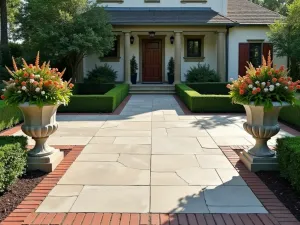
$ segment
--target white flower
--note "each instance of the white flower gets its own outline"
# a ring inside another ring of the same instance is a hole
[[[274,85],[270,85],[269,87],[270,89],[274,89],[276,87]]]
[[[3,92],[7,91],[5,90],[7,89],[2,89]]]
[[[266,82],[262,82],[261,85],[264,86],[266,85]]]
[[[22,92],[20,90],[16,92],[20,94]]]
[[[268,92],[270,90],[268,88],[264,88],[264,92]]]
[[[25,90],[27,89],[26,86],[22,86],[22,90],[26,91]]]
[[[32,83],[34,82],[34,79],[31,79],[29,80],[31,84]]]
[[[45,95],[45,91],[41,91],[41,94],[44,95]]]
[[[288,89],[287,85],[286,87],[285,85],[285,89]]]
[[[257,81],[256,80],[255,84],[259,84],[261,82]]]
[[[40,78],[40,75],[35,75],[35,78]]]
[[[38,86],[35,90],[36,92],[40,92],[40,88]]]
[[[247,86],[251,89],[253,88],[253,85],[251,84]]]
[[[254,91],[258,88],[254,87],[253,90]]]
[[[8,80],[13,81],[13,79],[11,78]]]
[[[276,86],[279,87],[280,85],[280,83],[276,83]]]

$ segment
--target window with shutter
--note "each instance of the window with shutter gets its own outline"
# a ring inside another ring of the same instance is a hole
[[[249,62],[249,43],[240,43],[239,46],[239,75],[244,76],[246,73],[246,68],[245,68],[247,65],[248,60]]]

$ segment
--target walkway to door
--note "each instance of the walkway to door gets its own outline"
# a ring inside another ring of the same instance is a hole
[[[56,134],[50,138],[50,143],[54,145],[86,145],[80,154],[64,175],[38,208],[36,212],[69,212],[94,213],[98,212],[123,213],[250,213],[268,213],[266,209],[224,154],[220,146],[229,146],[236,145],[248,146],[253,144],[253,140],[242,128],[244,116],[230,116],[210,115],[186,116],[172,95],[133,95],[123,110],[120,115],[59,115],[60,127]],[[282,131],[276,137],[290,134]],[[275,137],[270,143],[275,144]]]

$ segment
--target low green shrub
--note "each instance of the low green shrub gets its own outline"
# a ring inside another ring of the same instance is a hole
[[[74,95],[102,95],[106,93],[112,89],[116,86],[114,83],[108,84],[102,84],[84,83],[79,83],[75,85],[73,92]]]
[[[5,105],[4,101],[0,101],[0,131],[10,128],[19,123],[23,121],[23,116],[21,111],[16,107],[9,106]]]
[[[296,191],[300,192],[300,172],[299,174],[300,168],[300,137],[285,137],[287,138],[277,139],[277,144],[276,148],[279,167],[281,175],[287,179],[291,184]]]
[[[83,113],[110,113],[114,111],[127,96],[129,91],[129,85],[127,84],[119,84],[121,85],[116,85],[116,87],[106,93],[107,94],[101,95],[73,95],[70,102],[68,106],[60,106],[58,110],[58,112],[62,112]]]
[[[201,83],[187,83],[187,87],[188,86],[196,91],[201,94],[206,94],[223,95],[229,95],[229,89],[226,87],[228,83],[226,82],[203,82]]]
[[[300,131],[300,100],[298,100],[294,106],[291,106],[282,108],[280,114],[279,119],[284,122],[288,124],[292,127]]]
[[[211,69],[209,64],[201,64],[199,62],[197,66],[193,66],[189,69],[185,75],[186,79],[186,82],[190,83],[205,82],[218,82],[220,81],[220,77],[215,70]]]
[[[231,100],[229,95],[202,95],[200,94],[196,91],[184,84],[179,84],[177,85],[176,86],[176,92],[177,94],[192,112],[211,113],[226,113],[230,112],[231,113],[235,112],[236,113],[245,112],[244,107],[240,105],[232,104]]]
[[[12,184],[16,181],[16,179],[24,173],[27,160],[27,154],[26,150],[27,142],[27,138],[23,136],[0,136],[0,193],[5,191]]]
[[[117,71],[115,71],[112,67],[107,64],[102,65],[104,66],[98,66],[96,65],[94,69],[88,72],[87,77],[85,80],[86,83],[98,84],[109,83],[115,83],[115,81],[117,77]]]

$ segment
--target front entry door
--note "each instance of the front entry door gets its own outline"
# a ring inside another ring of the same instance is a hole
[[[145,82],[162,82],[162,41],[160,40],[143,40],[143,46],[142,50],[143,54],[142,62],[142,81]]]

